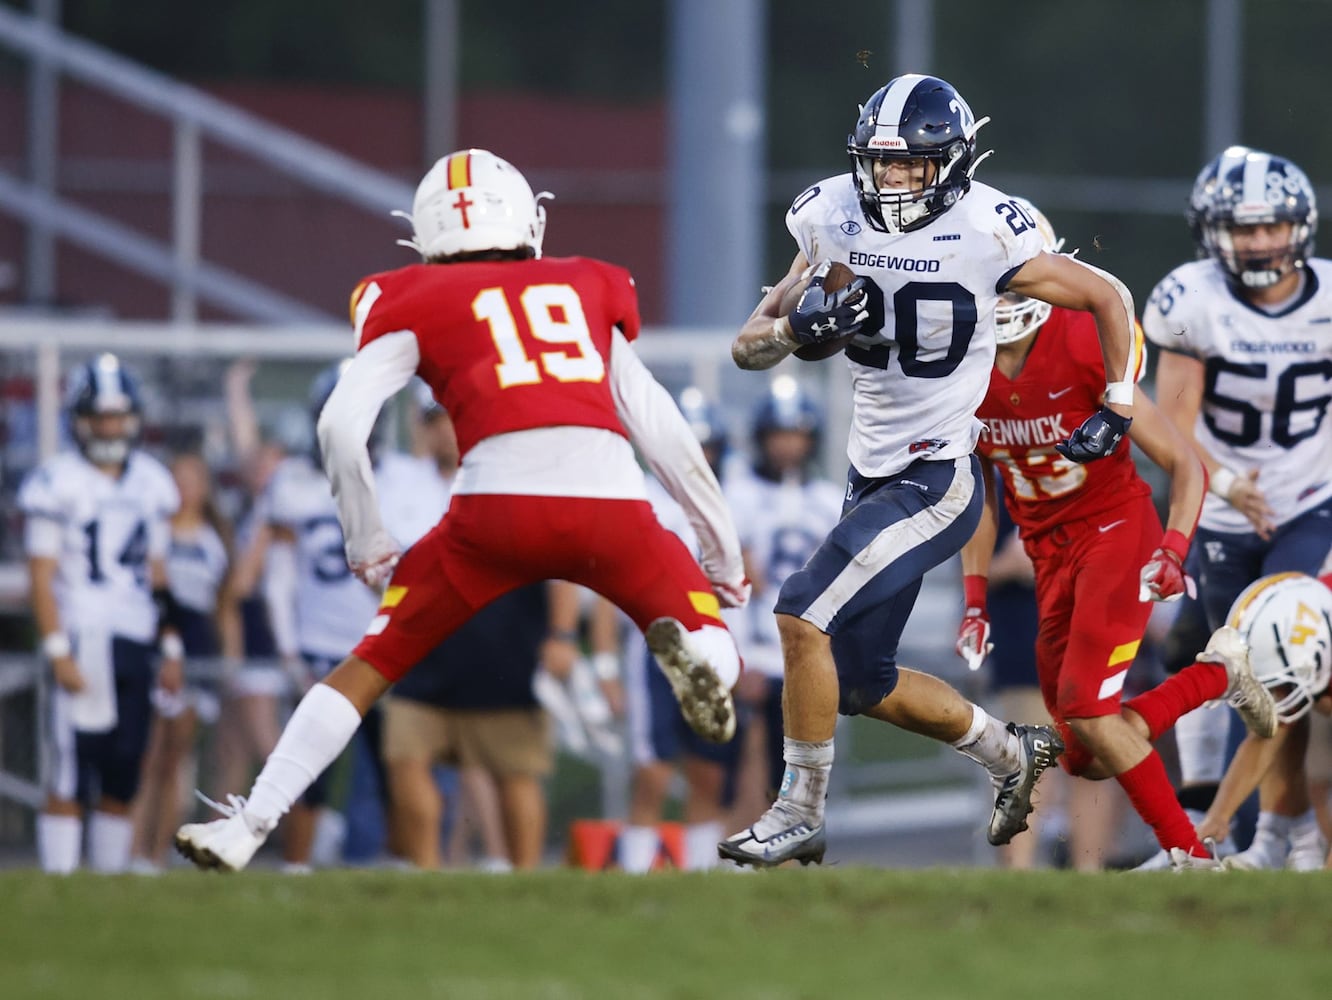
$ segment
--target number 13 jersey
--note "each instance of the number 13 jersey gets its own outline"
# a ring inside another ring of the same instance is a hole
[[[870,320],[845,353],[851,366],[854,404],[847,454],[858,473],[871,478],[891,476],[918,459],[952,459],[971,453],[981,427],[974,414],[985,393],[995,352],[994,311],[999,295],[1017,269],[1042,251],[1042,238],[1031,219],[1002,192],[976,182],[956,206],[918,230],[896,234],[873,231],[866,222],[849,173],[821,181],[797,197],[786,217],[787,227],[810,264],[832,259],[871,279],[881,294],[873,293]]]
[[[1176,267],[1154,290],[1142,317],[1146,334],[1159,348],[1198,359],[1204,366],[1203,399],[1195,431],[1197,442],[1222,464],[1242,475],[1255,468],[1261,469],[1257,483],[1281,525],[1332,497],[1332,428],[1324,422],[1332,395],[1332,262],[1312,258],[1307,264],[1305,287],[1292,303],[1269,315],[1234,295],[1217,263],[1207,259]],[[1207,494],[1199,525],[1215,532],[1250,532],[1252,528],[1246,517],[1218,496]]]

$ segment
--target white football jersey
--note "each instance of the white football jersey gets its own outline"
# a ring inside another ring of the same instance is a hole
[[[843,500],[842,488],[828,480],[776,482],[750,474],[727,481],[725,492],[738,527],[750,570],[754,575],[754,596],[734,619],[727,617],[747,670],[752,668],[768,676],[783,677],[783,666],[780,639],[773,610],[782,584],[792,573],[802,568],[840,519]]]
[[[381,456],[375,471],[375,482],[381,516],[386,530],[404,550],[418,540],[436,525],[448,508],[451,496],[452,477],[444,477],[433,459],[390,452]]]
[[[863,332],[845,352],[852,372],[854,406],[847,455],[860,475],[876,478],[895,474],[917,459],[952,459],[971,453],[982,425],[973,417],[986,392],[995,355],[994,307],[1011,274],[1043,250],[1042,237],[1025,210],[1001,192],[979,182],[951,209],[919,230],[894,235],[876,231],[866,223],[850,173],[822,180],[797,197],[786,217],[787,227],[811,265],[830,259],[846,264],[858,275],[870,278],[881,292],[885,317],[882,329]]]
[[[179,495],[168,469],[146,453],[133,450],[119,479],[110,477],[73,450],[60,453],[38,466],[25,478],[18,495],[18,506],[26,517],[25,540],[27,555],[55,558],[59,564],[55,587],[62,628],[69,633],[99,631],[143,642],[153,641],[157,630],[157,611],[151,597],[149,561],[166,555],[169,532],[168,520],[179,506]]]
[[[205,615],[212,615],[217,605],[218,590],[228,567],[227,551],[221,538],[211,525],[204,523],[186,533],[175,529],[171,533],[166,563],[169,587],[176,600],[185,607]]]
[[[345,557],[343,536],[331,487],[325,473],[305,456],[286,458],[275,472],[267,491],[268,520],[291,530],[295,537],[297,573],[295,608],[297,646],[301,652],[336,659],[346,656],[362,637],[378,606],[378,596],[352,574]]]
[[[1220,266],[1212,260],[1193,261],[1176,268],[1156,286],[1143,313],[1143,329],[1159,348],[1197,358],[1205,365],[1203,402],[1194,432],[1199,443],[1220,462],[1242,476],[1255,467],[1260,470],[1257,482],[1280,525],[1332,497],[1332,427],[1324,421],[1332,394],[1332,260],[1308,260],[1306,287],[1297,300],[1274,316],[1243,301],[1231,289]],[[1208,493],[1199,524],[1212,531],[1251,532],[1249,520],[1221,498]]]

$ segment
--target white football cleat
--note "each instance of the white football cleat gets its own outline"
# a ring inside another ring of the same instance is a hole
[[[789,861],[798,861],[803,865],[822,863],[826,849],[825,825],[821,820],[811,818],[806,811],[786,800],[780,799],[750,827],[718,843],[719,858],[741,865],[762,868],[774,867]]]
[[[1171,861],[1171,870],[1175,872],[1198,871],[1225,871],[1227,866],[1217,860],[1215,856],[1207,856],[1201,857],[1193,855],[1184,849],[1177,847],[1172,847],[1169,852]]]
[[[1260,737],[1269,738],[1275,735],[1278,727],[1277,711],[1272,693],[1255,677],[1250,663],[1248,647],[1239,631],[1229,626],[1222,626],[1213,633],[1203,653],[1197,656],[1198,661],[1222,665],[1226,671],[1229,685],[1222,699],[1235,708],[1249,730]]]
[[[174,837],[175,849],[199,868],[227,871],[242,871],[266,840],[269,831],[257,832],[250,827],[243,813],[245,801],[241,796],[229,795],[227,806],[199,796],[225,817],[209,822],[183,825]]]
[[[1285,840],[1268,837],[1258,838],[1244,851],[1226,857],[1223,862],[1228,869],[1249,871],[1266,870],[1278,870],[1285,867],[1287,851]]]
[[[647,645],[671,685],[685,720],[698,735],[713,743],[726,743],[733,738],[736,727],[736,715],[732,696],[714,669],[690,647],[687,630],[678,620],[667,617],[652,622],[645,634]]]

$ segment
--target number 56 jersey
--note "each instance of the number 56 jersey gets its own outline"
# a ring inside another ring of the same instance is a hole
[[[432,387],[454,423],[463,460],[480,440],[509,432],[556,426],[580,426],[605,429],[626,437],[615,406],[608,377],[613,329],[618,327],[628,342],[637,338],[640,324],[635,286],[627,270],[595,259],[574,257],[497,262],[474,261],[444,266],[421,264],[371,276],[358,286],[351,300],[358,351],[379,337],[407,330],[415,334],[420,357],[418,372]]]
[[[1263,313],[1234,294],[1214,260],[1195,261],[1176,268],[1154,289],[1143,315],[1145,333],[1159,348],[1198,359],[1204,366],[1203,399],[1195,431],[1197,441],[1222,464],[1242,475],[1255,468],[1261,469],[1258,482],[1280,525],[1332,498],[1332,428],[1324,421],[1332,394],[1332,261],[1311,258],[1307,263],[1305,288],[1293,302],[1275,314]],[[1200,521],[1201,527],[1220,532],[1251,532],[1248,520],[1221,498],[1207,494]]]
[[[995,353],[995,305],[1013,274],[1043,250],[1042,237],[1025,209],[994,188],[978,183],[951,209],[916,231],[892,234],[875,231],[867,224],[849,173],[819,182],[796,198],[786,218],[787,226],[809,263],[838,260],[872,281],[870,319],[845,353],[853,373],[853,411],[847,455],[858,473],[871,478],[891,476],[918,459],[952,459],[973,451],[980,425],[973,415],[985,394]]]

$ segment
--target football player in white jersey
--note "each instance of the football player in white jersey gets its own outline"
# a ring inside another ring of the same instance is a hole
[[[780,639],[772,610],[786,577],[802,567],[840,518],[843,488],[813,471],[824,427],[823,413],[807,391],[790,375],[779,375],[773,381],[751,420],[752,473],[724,480],[723,487],[737,523],[753,593],[751,603],[728,618],[746,665],[735,694],[745,711],[761,721],[762,754],[743,770],[746,777],[736,811],[747,810],[741,821],[748,824],[766,805],[784,774],[781,702],[783,672]],[[762,806],[753,808],[761,795]]]
[[[343,535],[331,486],[315,454],[297,454],[286,458],[275,472],[266,492],[268,550],[264,590],[278,650],[299,688],[307,689],[331,670],[361,638],[378,607],[378,595],[353,575],[345,557]],[[327,798],[328,780],[326,773],[312,783],[302,800],[291,809],[284,831],[283,854],[286,871],[301,872],[309,867],[317,817]],[[316,422],[347,361],[326,368],[313,381],[308,399],[312,417]]]
[[[957,90],[939,78],[911,74],[896,78],[869,97],[847,142],[852,171],[820,181],[797,197],[786,218],[798,248],[787,275],[764,296],[732,346],[733,358],[741,368],[766,369],[803,346],[819,350],[856,334],[846,352],[852,376],[853,412],[848,451],[851,464],[843,518],[807,566],[787,579],[776,607],[784,654],[786,774],[778,801],[754,826],[719,845],[724,855],[754,866],[821,860],[825,847],[823,811],[837,713],[866,714],[951,743],[989,769],[998,790],[989,832],[991,843],[1004,843],[1023,828],[1036,778],[1062,751],[1056,735],[1046,727],[1005,727],[935,678],[896,668],[897,643],[925,572],[957,552],[978,523],[984,494],[973,449],[981,427],[974,414],[986,391],[995,352],[994,309],[1002,292],[1011,291],[1094,314],[1109,380],[1102,408],[1056,447],[1068,460],[1085,463],[1110,454],[1129,428],[1136,367],[1132,296],[1118,279],[1069,257],[1045,252],[1036,223],[1017,200],[971,179],[979,162],[975,136],[981,125]],[[846,288],[829,293],[813,280],[788,316],[779,315],[786,292],[814,265],[839,260],[859,275]]]
[[[1332,540],[1332,432],[1325,422],[1332,387],[1332,262],[1311,257],[1318,216],[1314,191],[1305,174],[1286,158],[1236,145],[1215,156],[1197,176],[1187,216],[1201,259],[1175,268],[1154,289],[1143,315],[1144,331],[1160,350],[1156,378],[1159,407],[1192,439],[1211,476],[1193,550],[1199,552],[1199,597],[1211,630],[1223,624],[1234,600],[1254,579],[1285,571],[1316,575]],[[1177,723],[1182,775],[1181,802],[1199,818],[1209,807],[1225,763],[1229,713],[1202,708]],[[1268,786],[1260,794],[1262,810],[1270,812],[1275,791]]]
[[[170,518],[180,502],[171,475],[159,462],[135,447],[143,412],[137,383],[114,355],[102,354],[73,373],[70,400],[71,429],[78,450],[62,451],[32,471],[19,489],[18,504],[23,513],[34,617],[55,684],[51,710],[47,800],[37,823],[38,852],[42,870],[59,874],[76,870],[81,862],[84,808],[88,809],[89,866],[100,872],[123,872],[129,864],[132,832],[129,810],[138,788],[151,715],[150,692],[155,681],[170,692],[181,689],[182,651],[179,633],[166,627],[176,608],[168,594],[165,562]],[[156,643],[163,654],[159,673]]]

